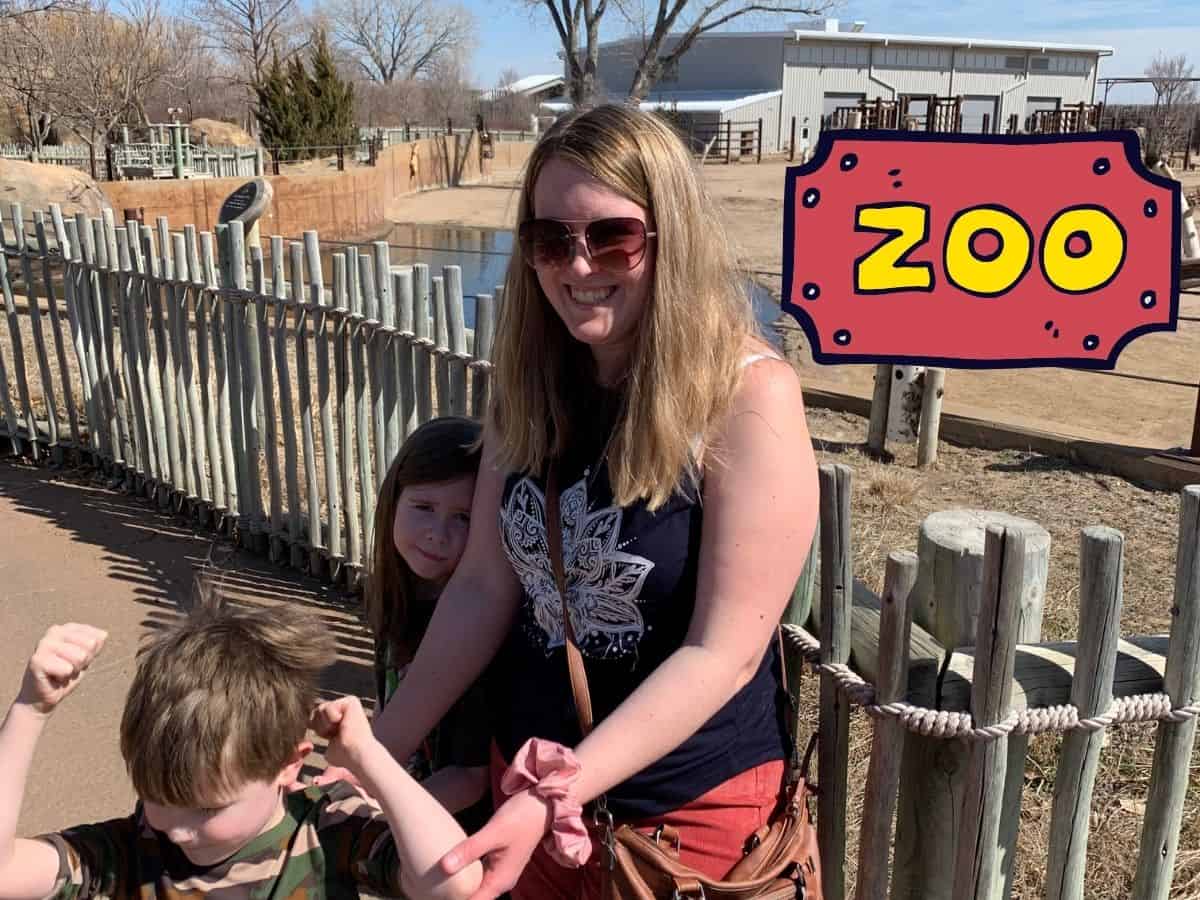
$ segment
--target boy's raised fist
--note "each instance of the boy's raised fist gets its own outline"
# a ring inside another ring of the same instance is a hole
[[[102,648],[107,637],[107,632],[89,625],[71,623],[50,627],[39,642],[27,667],[17,701],[26,704],[43,715],[51,713],[58,704],[75,689],[85,671]]]

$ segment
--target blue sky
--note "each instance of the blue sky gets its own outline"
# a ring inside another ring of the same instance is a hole
[[[994,0],[990,2],[939,0],[844,0],[833,14],[844,21],[865,20],[867,31],[1102,44],[1114,47],[1115,55],[1101,61],[1100,77],[1140,75],[1159,49],[1171,54],[1187,53],[1200,75],[1200,0]],[[559,47],[556,33],[541,5],[531,8],[521,0],[459,0],[474,11],[479,21],[479,43],[471,63],[478,85],[493,86],[502,70],[510,66],[523,75],[562,71],[555,55]],[[1147,98],[1133,93],[1137,89],[1123,88],[1110,95],[1110,102],[1139,102]],[[773,19],[777,27],[797,16],[778,16]]]

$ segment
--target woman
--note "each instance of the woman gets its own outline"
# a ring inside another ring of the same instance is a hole
[[[500,650],[507,684],[499,701],[495,777],[532,736],[572,747],[579,766],[568,800],[585,805],[604,793],[617,823],[671,823],[680,829],[684,861],[718,878],[740,857],[746,837],[768,818],[778,797],[788,743],[773,633],[805,559],[818,511],[815,465],[796,374],[760,338],[721,228],[685,147],[662,120],[624,107],[604,106],[560,120],[537,145],[528,165],[520,203],[520,240],[510,265],[495,350],[494,403],[485,432],[467,549],[441,598],[415,660],[375,728],[384,744],[403,759]],[[532,787],[507,797],[487,825],[442,860],[448,872],[483,857],[488,870],[478,898],[493,898],[512,887],[515,898],[596,896],[602,847],[580,869],[563,868],[540,845],[561,811]],[[544,472],[557,467],[570,618],[586,662],[597,726],[580,742],[565,664],[561,607],[547,555]]]

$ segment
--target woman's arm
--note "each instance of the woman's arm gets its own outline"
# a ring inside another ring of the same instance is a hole
[[[507,472],[496,464],[493,434],[487,432],[471,512],[471,527],[462,559],[439,598],[433,617],[411,665],[373,727],[378,738],[397,759],[407,759],[494,656],[511,624],[521,594],[520,585],[503,551],[498,523],[501,500]]]
[[[575,749],[582,768],[574,797],[584,804],[675,749],[713,715],[753,676],[771,639],[805,561],[818,515],[818,488],[815,459],[805,419],[800,384],[789,364],[765,361],[748,368],[723,431],[710,450],[704,489],[704,517],[695,608],[684,644],[668,658]],[[490,852],[494,861],[476,898],[495,897],[512,885],[546,826],[546,806],[527,791],[508,800],[488,825],[442,862],[448,871]]]

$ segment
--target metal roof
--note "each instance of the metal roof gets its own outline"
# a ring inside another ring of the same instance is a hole
[[[640,108],[644,110],[657,110],[664,109],[682,112],[710,112],[725,113],[760,101],[782,96],[782,89],[746,95],[736,90],[684,91],[652,91],[650,95],[641,101]],[[569,102],[551,101],[540,104],[543,108],[555,112],[562,112],[573,108]]]
[[[823,41],[871,43],[932,45],[970,49],[995,49],[1034,50],[1042,52],[1073,52],[1112,55],[1115,48],[1105,45],[1076,44],[1042,41],[1014,40],[964,37],[845,31],[826,31],[798,28],[785,31],[723,31],[712,31],[702,34],[701,39],[738,38],[753,38],[792,41]],[[602,43],[601,47],[613,47],[628,43],[640,42],[641,38],[625,38]],[[678,33],[669,37],[681,37]]]

